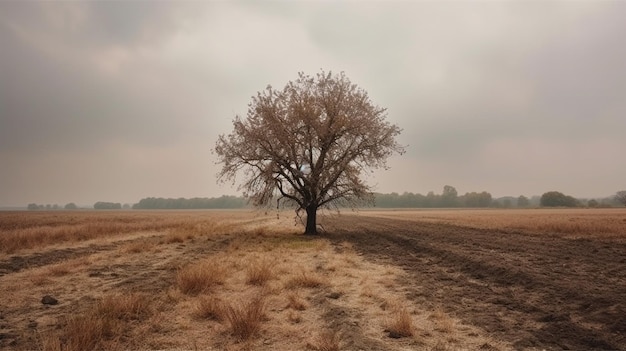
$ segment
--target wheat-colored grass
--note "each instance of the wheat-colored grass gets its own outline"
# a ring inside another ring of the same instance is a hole
[[[480,229],[499,230],[507,230],[544,235],[561,235],[576,238],[595,236],[600,236],[604,238],[623,238],[626,231],[626,208],[613,208],[611,209],[512,209],[506,210],[484,209],[477,210],[473,209],[453,210],[412,210],[364,211],[359,215],[392,218],[398,218],[418,221],[466,226]]]
[[[6,324],[39,337],[19,339],[14,349],[72,350],[83,349],[190,349],[248,350],[305,349],[330,350],[344,349],[349,341],[343,337],[373,340],[387,350],[430,349],[440,340],[460,340],[456,344],[475,349],[486,343],[499,345],[478,330],[465,326],[474,336],[458,333],[459,322],[447,333],[428,310],[409,301],[400,282],[406,279],[399,268],[369,262],[348,243],[336,245],[324,239],[300,236],[291,219],[281,220],[252,213],[198,212],[120,213],[103,213],[99,220],[117,221],[117,232],[97,237],[96,246],[105,240],[101,251],[91,252],[83,258],[30,268],[0,276],[0,285],[5,301],[2,307]],[[415,336],[392,339],[385,330],[402,318],[395,311],[404,309],[409,310]],[[101,214],[89,213],[63,219],[42,216],[32,222],[58,228],[68,225],[84,224],[88,217]],[[90,248],[80,238],[40,244],[37,254],[55,253],[58,249]],[[41,309],[40,297],[50,293],[56,294],[60,302],[58,306]],[[182,233],[185,245],[166,245],[166,237],[172,233]],[[147,231],[135,222],[149,221],[161,223],[159,228]],[[16,253],[26,256],[31,253],[22,247]],[[38,324],[35,330],[28,326],[34,321]],[[139,231],[124,229],[125,224]],[[341,311],[333,316],[329,311]],[[14,221],[18,227],[25,223]]]
[[[110,348],[117,343],[117,338],[132,320],[142,320],[151,314],[148,298],[142,294],[125,294],[107,295],[90,309],[76,316],[70,316],[65,319],[65,324],[59,332],[49,332],[43,335],[41,344],[44,351],[72,351],[102,349]]]
[[[341,339],[339,333],[335,330],[326,330],[318,335],[313,342],[308,344],[307,346],[312,349],[318,351],[337,351],[341,350]]]
[[[263,297],[256,297],[246,302],[239,302],[232,305],[227,305],[225,309],[225,317],[229,324],[232,335],[240,340],[246,340],[258,334],[265,314],[266,305]]]
[[[275,274],[273,270],[274,265],[271,261],[267,260],[261,261],[254,261],[248,266],[247,271],[247,284],[262,286],[275,277]]]
[[[295,292],[292,292],[287,295],[288,303],[286,307],[289,308],[299,311],[303,311],[307,309],[309,305],[306,300],[303,299],[299,294]]]
[[[197,305],[196,312],[196,316],[203,319],[207,319],[211,320],[220,321],[224,320],[226,315],[225,303],[221,299],[214,296],[204,295],[199,298]]]
[[[397,338],[410,337],[414,335],[414,329],[415,329],[411,315],[406,308],[403,308],[394,310],[392,316],[389,322],[386,330],[391,338]]]
[[[184,294],[196,295],[200,293],[206,292],[210,289],[218,285],[224,284],[228,273],[226,268],[223,263],[216,260],[205,260],[200,262],[191,264],[181,269],[178,273],[176,279],[179,288]]]
[[[315,272],[301,271],[300,273],[296,274],[287,281],[285,285],[286,289],[309,288],[318,288],[327,284],[327,280]]]

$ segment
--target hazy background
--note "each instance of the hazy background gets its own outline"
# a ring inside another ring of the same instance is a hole
[[[0,206],[25,206],[28,202],[93,204],[96,200],[133,203],[144,197],[207,197],[238,193],[232,187],[216,184],[217,167],[211,151],[219,134],[231,132],[231,120],[236,114],[245,115],[250,97],[269,84],[281,88],[300,71],[313,75],[320,70],[344,71],[353,82],[368,91],[373,102],[388,109],[388,119],[404,129],[399,141],[408,146],[406,155],[390,160],[391,170],[378,172],[369,180],[381,192],[440,192],[445,184],[453,185],[461,193],[487,190],[495,196],[540,194],[553,189],[578,197],[608,196],[626,187],[626,2],[599,1],[521,2],[470,1],[277,2],[37,2],[1,1],[0,6]]]

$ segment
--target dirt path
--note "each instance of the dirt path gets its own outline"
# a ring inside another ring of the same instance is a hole
[[[361,252],[374,260],[399,265],[409,272],[414,279],[406,282],[408,296],[416,302],[431,308],[440,307],[467,323],[481,328],[493,336],[511,343],[517,348],[588,350],[597,349],[626,350],[626,244],[593,239],[573,240],[553,235],[538,236],[520,233],[488,231],[449,225],[360,216],[343,216],[325,220],[325,227],[331,240],[351,242]]]

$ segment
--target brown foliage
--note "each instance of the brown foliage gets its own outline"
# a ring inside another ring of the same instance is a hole
[[[387,158],[395,152],[403,153],[404,149],[394,139],[400,132],[400,128],[385,121],[386,110],[373,104],[365,91],[353,84],[344,74],[334,75],[322,71],[313,77],[300,73],[296,82],[289,82],[282,91],[269,87],[252,98],[245,120],[238,116],[233,120],[234,130],[230,135],[220,135],[215,147],[215,151],[222,166],[220,176],[221,180],[234,180],[239,171],[244,171],[245,178],[240,187],[257,204],[268,204],[277,193],[283,198],[295,204],[299,210],[306,209],[308,215],[314,215],[317,208],[340,200],[349,202],[369,198],[372,189],[362,181],[362,172],[367,169],[385,167]],[[307,233],[312,229],[307,221]]]

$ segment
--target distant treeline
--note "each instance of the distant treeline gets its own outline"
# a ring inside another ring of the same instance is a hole
[[[401,194],[396,193],[384,194],[379,193],[375,194],[375,199],[374,206],[384,208],[437,208],[468,207],[476,208],[485,207],[490,207],[500,203],[495,202],[491,194],[485,191],[479,193],[475,192],[467,193],[464,195],[459,196],[455,188],[451,186],[445,186],[442,194],[436,194],[432,191],[425,195],[408,192]],[[529,206],[529,201],[526,197],[521,197],[521,202],[517,198],[514,204],[509,198],[501,207],[517,206],[518,201],[524,206]]]
[[[616,197],[610,197],[599,199],[577,199],[571,196],[555,191],[550,191],[545,193],[541,196],[534,196],[530,198],[523,195],[516,197],[506,196],[508,197],[492,198],[491,194],[485,191],[481,192],[472,192],[459,195],[454,187],[446,185],[443,190],[442,194],[436,194],[432,191],[425,195],[406,192],[402,194],[395,193],[385,194],[375,194],[375,207],[388,208],[489,208],[511,208],[516,207],[520,208],[537,207],[609,207],[620,206],[620,202],[616,200]]]
[[[154,198],[156,197],[145,198],[132,206],[133,209],[232,209],[243,208],[247,205],[247,201],[244,197],[228,196],[222,196],[217,198],[193,198],[189,199],[181,198]]]
[[[365,203],[356,206],[386,208],[500,208],[555,207],[610,207],[626,205],[626,191],[618,192],[616,196],[597,199],[577,199],[571,196],[555,191],[548,191],[541,196],[525,197],[527,196],[493,198],[489,192],[468,192],[461,196],[453,186],[445,185],[441,194],[435,194],[432,190],[425,195],[417,193],[405,192],[401,194],[395,193],[374,193],[374,203]],[[132,209],[236,209],[248,207],[248,198],[242,197],[225,195],[217,198],[161,198],[151,197],[142,199],[137,203],[132,205]],[[30,210],[68,210],[79,209],[74,203],[69,203],[63,207],[56,205],[42,205],[31,203],[26,207]],[[131,205],[109,202],[97,202],[93,205],[94,209],[101,210],[130,209]]]

